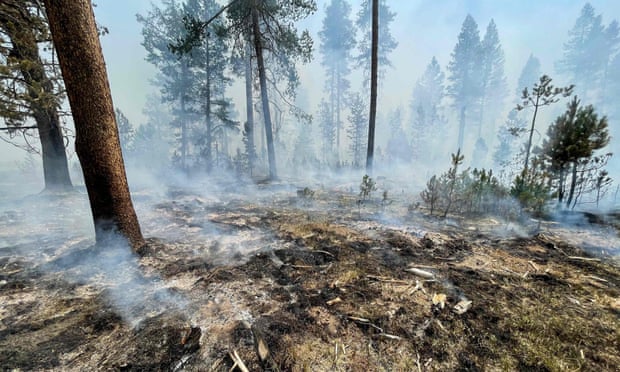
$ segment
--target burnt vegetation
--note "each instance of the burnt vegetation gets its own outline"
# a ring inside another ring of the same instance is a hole
[[[620,216],[614,175],[619,169],[611,151],[617,128],[620,69],[620,28],[615,20],[606,24],[589,3],[582,8],[554,68],[561,86],[543,71],[537,56],[529,56],[511,98],[499,25],[490,19],[482,37],[472,14],[466,15],[445,69],[434,56],[414,85],[409,106],[389,108],[384,82],[393,64],[391,53],[402,44],[389,29],[399,20],[400,2],[329,0],[262,1],[162,0],[137,17],[147,61],[158,71],[152,81],[157,92],[144,109],[145,122],[134,129],[129,116],[114,106],[100,40],[113,30],[97,23],[89,0],[4,1],[0,5],[0,136],[18,146],[17,136],[24,136],[28,150],[42,154],[44,193],[23,197],[22,184],[2,184],[0,226],[0,368],[4,370],[219,371],[421,371],[617,371],[620,366]],[[325,15],[318,36],[324,78],[322,94],[303,86],[314,54],[313,32],[296,28],[320,10]],[[81,168],[74,188],[69,176],[67,144],[74,143]],[[39,132],[40,146],[28,142],[32,128]],[[243,95],[244,116],[237,114],[237,97]],[[321,101],[314,118],[311,106]],[[63,121],[71,116],[75,130]]]

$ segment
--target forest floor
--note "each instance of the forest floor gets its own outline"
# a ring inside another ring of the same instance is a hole
[[[142,224],[150,243],[135,256],[121,248],[94,247],[81,237],[65,238],[69,243],[41,243],[46,234],[18,241],[6,238],[0,253],[0,362],[1,370],[149,370],[226,371],[230,370],[331,371],[435,371],[484,370],[561,371],[565,370],[614,371],[620,370],[620,257],[617,224],[566,226],[555,222],[530,220],[519,225],[488,217],[439,219],[420,209],[410,210],[411,199],[399,194],[386,205],[377,200],[361,203],[351,188],[318,188],[311,192],[284,185],[264,185],[261,197],[218,200],[186,190],[171,191],[153,207],[151,217]],[[20,212],[6,212],[0,219],[0,226],[6,231],[20,222]]]

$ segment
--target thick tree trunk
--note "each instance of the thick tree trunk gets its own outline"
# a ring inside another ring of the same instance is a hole
[[[70,178],[64,140],[56,108],[52,108],[32,107],[37,104],[31,104],[37,126],[41,144],[41,149],[45,186],[45,190],[63,190],[72,188],[72,184]]]
[[[368,175],[372,174],[374,151],[375,128],[376,118],[377,95],[378,65],[378,6],[379,0],[372,0],[372,32],[371,36],[372,40],[371,49],[371,82],[370,105],[367,154],[366,163],[366,171]]]
[[[45,6],[54,43],[56,47],[74,120],[76,131],[76,151],[81,163],[94,221],[97,243],[103,243],[117,234],[126,238],[134,249],[141,247],[144,241],[131,199],[125,173],[118,132],[106,70],[90,0],[44,0]]]
[[[253,4],[252,15],[252,22],[254,42],[255,51],[257,58],[258,69],[261,94],[262,107],[264,118],[265,133],[266,137],[269,169],[269,179],[273,180],[277,179],[275,152],[273,137],[272,124],[267,87],[266,75],[263,56],[263,50],[259,22],[259,14],[255,4]]]
[[[46,190],[67,189],[73,187],[70,178],[63,134],[57,110],[58,103],[55,96],[53,84],[48,77],[40,57],[37,41],[30,25],[31,20],[27,16],[28,12],[24,11],[15,14],[0,14],[0,27],[7,33],[12,42],[12,52],[13,56],[26,62],[20,64],[20,72],[27,86],[28,102],[31,113],[36,123],[40,141],[45,185]],[[4,10],[0,9],[0,13]]]

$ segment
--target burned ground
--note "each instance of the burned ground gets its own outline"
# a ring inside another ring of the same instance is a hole
[[[584,251],[582,241],[599,237],[551,223],[515,225],[488,219],[435,219],[420,211],[408,211],[406,200],[396,200],[388,206],[370,202],[360,205],[352,193],[318,189],[311,196],[281,187],[275,194],[249,202],[242,199],[226,202],[203,199],[187,191],[172,200],[157,202],[155,217],[144,223],[154,236],[135,259],[143,282],[149,282],[151,293],[127,292],[123,296],[144,296],[150,303],[131,306],[132,319],[119,309],[108,277],[71,279],[64,271],[47,269],[54,263],[66,263],[72,251],[47,249],[48,260],[42,265],[23,252],[34,247],[9,245],[0,250],[0,364],[4,369],[41,370],[228,370],[243,363],[250,370],[314,371],[403,370],[515,370],[532,371],[581,370],[614,371],[620,367],[620,275],[616,251],[596,246],[597,257]],[[95,248],[82,245],[80,253]]]

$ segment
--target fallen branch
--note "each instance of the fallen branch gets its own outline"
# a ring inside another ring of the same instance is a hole
[[[239,368],[242,372],[250,372],[249,370],[241,359],[236,350],[233,350],[233,353],[229,352],[229,355],[234,363],[230,370],[228,371],[232,371],[236,368],[235,367]]]
[[[584,277],[586,278],[593,279],[593,280],[605,283],[608,283],[609,281],[605,279],[592,275],[588,275]]]
[[[400,340],[403,339],[399,336],[394,335],[385,333],[380,333],[376,336],[382,337],[393,340]]]
[[[348,316],[348,319],[351,320],[364,324],[368,325],[376,329],[381,333],[383,333],[383,329],[371,323],[369,319],[352,316]]]
[[[583,257],[577,256],[568,256],[568,259],[576,260],[589,261],[599,262],[602,261],[598,258]]]
[[[383,282],[390,283],[404,284],[407,285],[411,284],[411,281],[401,280],[385,277],[373,275],[366,275],[367,278]]]
[[[416,268],[406,268],[405,271],[409,272],[421,277],[429,279],[433,279],[435,276],[433,273],[428,271]]]

